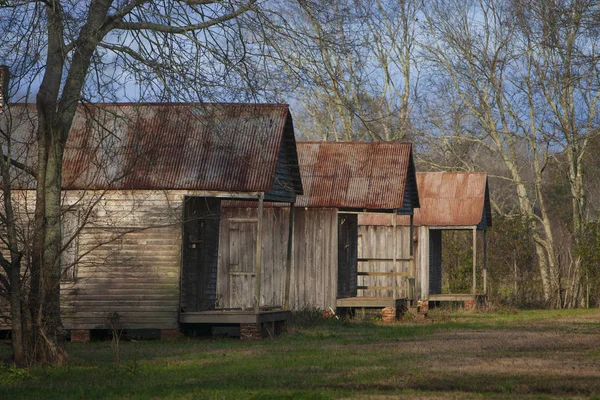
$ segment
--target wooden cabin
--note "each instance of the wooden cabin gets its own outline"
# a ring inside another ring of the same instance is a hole
[[[383,307],[394,304],[397,299],[409,297],[411,279],[414,275],[410,226],[399,227],[395,241],[385,244],[378,254],[360,253],[360,240],[373,240],[358,233],[358,215],[373,212],[385,212],[391,222],[397,214],[411,216],[419,203],[411,145],[403,143],[346,143],[307,142],[297,144],[301,178],[303,183],[304,194],[297,197],[291,216],[289,210],[270,203],[264,210],[263,238],[269,236],[274,242],[263,242],[264,261],[262,301],[266,304],[284,303],[294,310],[313,308],[327,310],[339,307]],[[248,206],[238,202],[224,202],[221,213],[221,243],[229,242],[229,253],[224,245],[219,258],[219,269],[223,274],[252,258],[237,251],[236,244],[242,237],[255,235],[253,228],[244,221],[253,219],[257,211],[256,206]],[[286,289],[282,271],[277,271],[285,262],[286,253],[279,250],[286,246],[291,249],[294,258],[287,266],[291,272],[290,288]],[[245,296],[233,296],[223,299],[225,306],[241,306],[240,301]],[[235,291],[227,291],[227,275],[219,280],[219,291],[233,295]],[[293,243],[287,241],[287,231],[292,231]],[[245,278],[229,274],[229,279],[240,280]]]
[[[147,328],[176,331],[183,324],[243,324],[249,336],[260,334],[261,325],[286,320],[283,303],[268,302],[268,308],[261,307],[262,264],[265,257],[261,244],[271,234],[260,229],[263,219],[260,213],[253,219],[249,236],[228,236],[222,229],[221,201],[225,199],[252,200],[262,204],[265,200],[290,206],[302,192],[292,118],[287,105],[253,104],[162,104],[100,104],[80,106],[69,136],[63,163],[63,224],[64,248],[62,259],[61,307],[64,326],[74,332],[109,328],[116,322],[123,329]],[[18,138],[15,153],[27,164],[35,160],[35,142],[30,140],[36,124],[35,107],[22,105],[11,105],[11,133]],[[17,191],[24,232],[29,234],[26,217],[32,210],[35,198],[30,181]],[[230,245],[253,260],[237,260],[236,268],[223,273],[219,260],[224,246],[228,251]],[[273,250],[285,255],[287,250],[284,242],[273,242]],[[234,306],[224,302],[228,289],[234,293]],[[234,230],[233,221],[228,221],[228,233]],[[286,269],[278,268],[276,273],[284,273]]]
[[[432,301],[467,301],[469,305],[487,294],[487,230],[492,224],[487,174],[480,172],[421,172],[416,174],[421,207],[415,210],[414,217],[415,234],[416,286],[416,297],[424,303]],[[473,277],[471,290],[467,293],[442,293],[442,254],[443,250],[442,233],[449,230],[461,231],[471,236]],[[359,220],[359,235],[373,237],[371,241],[361,242],[364,247],[358,251],[372,251],[373,243],[391,241],[391,224],[387,215],[360,215]],[[410,222],[404,217],[398,217],[397,227],[407,226]],[[482,256],[478,257],[480,251]]]

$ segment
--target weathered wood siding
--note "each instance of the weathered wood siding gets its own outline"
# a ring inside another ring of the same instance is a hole
[[[338,243],[337,230],[338,218],[336,209],[306,208],[296,208],[295,216],[294,266],[293,264],[290,300],[291,309],[299,310],[305,308],[327,309],[336,307],[338,255]]]
[[[371,226],[361,225],[358,229],[358,258],[393,258],[393,251],[394,247],[393,242],[393,226]],[[396,251],[396,259],[408,259],[410,256],[410,228],[405,226],[396,226],[396,240],[397,238]],[[391,272],[394,268],[394,262],[374,262],[359,262],[358,268],[360,272]],[[358,286],[392,286],[392,278],[388,277],[358,276]],[[391,297],[393,294],[392,290],[373,290],[359,289],[358,296],[369,297]],[[404,297],[408,296],[407,290],[408,286],[406,277],[396,277],[396,283],[399,288],[397,294],[398,297]],[[407,261],[396,261],[397,265],[396,272],[401,273],[410,273],[410,263]]]
[[[415,284],[416,298],[423,300],[427,298],[429,291],[429,228],[424,226],[419,227],[415,227],[416,241],[414,250],[415,264],[416,262],[415,271]]]
[[[324,309],[335,306],[337,286],[337,215],[335,210],[323,209],[307,209],[297,208],[295,212],[295,224],[294,261],[292,266],[290,294],[290,307],[294,310],[310,307]],[[252,308],[253,304],[257,208],[223,208],[220,231],[220,243],[217,288],[217,296],[223,308],[235,307]],[[283,305],[285,285],[285,271],[287,252],[289,209],[278,208],[264,208],[261,283],[261,305]]]
[[[117,312],[122,328],[157,328],[166,329],[178,327],[178,316],[180,301],[180,281],[182,218],[182,206],[185,195],[207,195],[203,192],[185,191],[111,191],[101,192],[63,191],[63,209],[67,212],[77,211],[80,227],[76,240],[76,265],[63,265],[64,269],[74,269],[73,274],[67,274],[61,285],[61,307],[64,326],[69,329],[109,328],[108,315]],[[29,204],[28,212],[23,211],[23,205],[19,205],[24,221],[33,214],[34,191],[19,192],[20,203]]]
[[[293,129],[292,117],[288,117],[286,121],[285,132],[282,136],[282,140],[278,157],[272,189],[265,193],[265,201],[272,201],[294,202],[296,197],[295,190],[295,186],[300,179],[300,175],[297,163],[296,147]]]
[[[133,191],[109,191],[103,195],[90,214],[90,219],[79,233],[78,244],[79,261],[75,268],[75,280],[61,284],[62,317],[65,327],[79,329],[108,328],[108,315],[114,312],[119,314],[120,323],[126,328],[176,328],[178,323],[180,267],[181,259],[181,208],[185,192]],[[66,204],[77,203],[78,193],[67,193]],[[85,214],[85,210],[81,210],[80,215]]]

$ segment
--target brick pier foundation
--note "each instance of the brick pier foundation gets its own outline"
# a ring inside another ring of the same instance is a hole
[[[465,311],[471,311],[476,309],[477,307],[477,300],[465,300],[464,303],[463,307]]]
[[[382,311],[382,321],[388,323],[395,322],[397,319],[397,308],[395,307],[385,307]]]
[[[241,323],[240,326],[240,340],[261,340],[261,329],[260,324],[252,323]]]
[[[71,330],[71,342],[76,343],[89,343],[90,341],[90,331],[86,329],[82,330]]]

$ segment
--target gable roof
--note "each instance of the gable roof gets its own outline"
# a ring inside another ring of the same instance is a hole
[[[63,188],[68,189],[179,189],[245,192],[267,192],[276,186],[293,194],[302,194],[292,120],[288,105],[276,104],[234,104],[152,103],[148,104],[116,103],[79,106],[65,150],[63,165]],[[35,108],[12,105],[13,115],[28,113],[21,115],[34,123],[23,123],[24,129],[35,132]],[[291,176],[282,183],[275,180],[280,170]]]
[[[302,142],[297,144],[300,169],[304,191],[304,195],[297,197],[296,206],[307,207],[328,207],[344,209],[392,210],[397,208],[410,213],[414,207],[419,206],[411,144],[403,143],[327,142]]]
[[[490,204],[487,174],[482,172],[420,172],[416,174],[421,207],[414,212],[414,225],[419,226],[444,227],[475,226],[479,229],[485,229],[492,224],[491,208]],[[367,215],[359,217],[359,225],[390,225],[390,217],[385,215]],[[408,225],[408,218],[398,218],[398,225]]]

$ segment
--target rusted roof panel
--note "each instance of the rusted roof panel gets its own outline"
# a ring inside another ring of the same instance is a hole
[[[80,106],[76,115],[65,150],[63,166],[63,188],[68,189],[176,189],[257,192],[266,192],[272,187],[284,133],[294,135],[285,131],[286,122],[290,117],[288,105],[246,104],[193,104],[161,103],[145,104],[119,103]],[[302,191],[298,176],[297,192]]]
[[[486,173],[478,172],[465,173],[461,172],[423,172],[417,174],[417,182],[420,199],[420,208],[415,209],[414,222],[415,226],[434,226],[438,227],[467,226],[475,226],[484,223],[489,227],[491,223],[490,208]],[[383,214],[359,215],[359,225],[391,225],[391,216]],[[409,218],[405,216],[397,216],[397,225],[409,225]]]
[[[296,206],[313,207],[332,207],[346,209],[402,209],[404,194],[412,151],[412,145],[404,143],[365,143],[349,142],[343,143],[305,142],[297,144],[300,169],[304,191],[304,195],[297,198]]]

